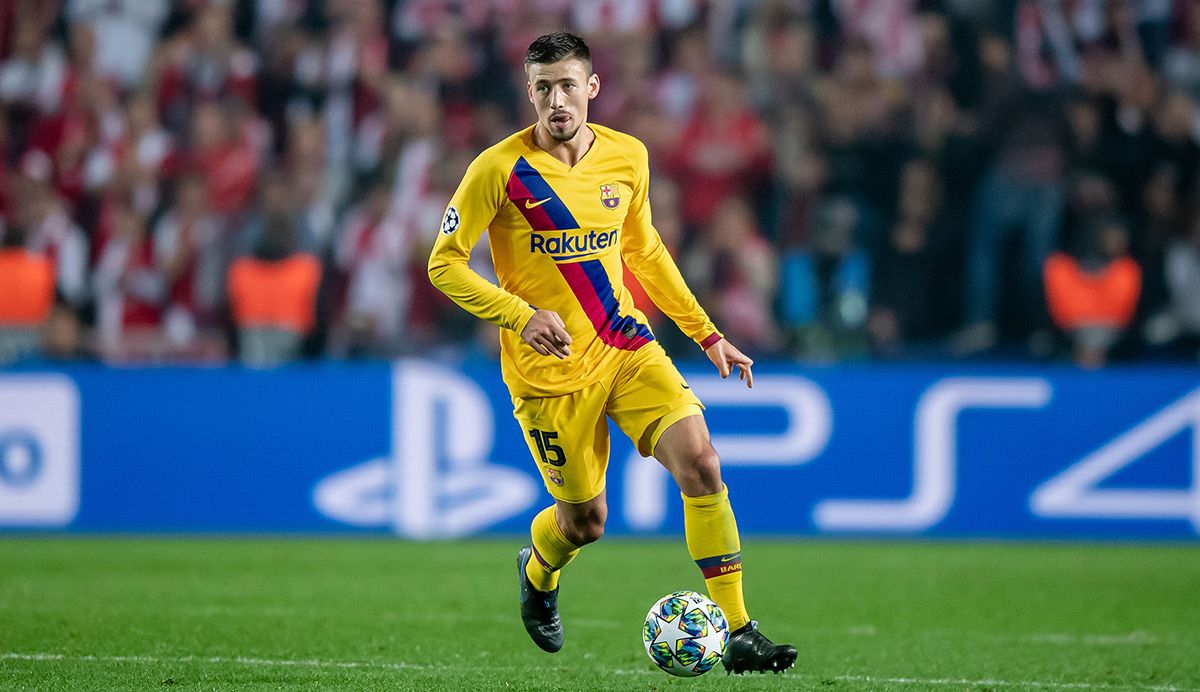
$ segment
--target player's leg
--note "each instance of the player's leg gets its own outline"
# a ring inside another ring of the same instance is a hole
[[[749,623],[742,590],[741,546],[733,510],[728,497],[728,491],[722,483],[718,455],[711,445],[703,416],[698,412],[673,423],[662,432],[653,450],[655,457],[671,474],[681,491],[684,508],[685,535],[690,555],[701,570],[710,596],[724,612],[733,632]]]
[[[547,489],[556,502],[538,513],[531,524],[531,543],[519,551],[517,560],[522,621],[534,642],[544,650],[555,653],[562,647],[563,631],[557,608],[559,574],[578,554],[582,546],[600,538],[607,510],[604,491],[604,477],[608,456],[608,431],[603,409],[606,392],[599,384],[569,395],[539,399],[514,399],[514,411]]]
[[[710,596],[726,614],[732,632],[722,660],[727,672],[766,671],[780,672],[793,666],[798,652],[790,645],[777,645],[758,631],[757,623],[747,616],[742,589],[741,546],[733,510],[728,497],[728,490],[721,480],[719,458],[713,447],[702,415],[690,415],[674,422],[660,432],[653,448],[654,455],[669,471],[680,488],[684,505],[685,535],[690,554],[702,571]]]
[[[734,673],[749,670],[784,670],[794,663],[797,651],[791,646],[774,644],[757,631],[757,625],[749,619],[742,595],[742,575],[739,538],[735,519],[721,475],[719,458],[711,443],[702,413],[703,407],[661,348],[649,348],[616,383],[608,401],[608,413],[635,442],[642,456],[654,455],[673,476],[683,495],[686,540],[690,554],[702,571],[710,596],[724,611],[733,631],[724,661],[726,669]]]
[[[581,503],[572,503],[558,500],[537,515],[531,525],[531,543],[519,549],[517,561],[522,621],[534,642],[545,651],[553,653],[561,649],[564,636],[557,605],[559,574],[577,555],[582,546],[600,539],[607,511],[605,495],[602,491],[598,497]]]
[[[617,380],[609,400],[608,411],[621,428],[635,441],[642,456],[654,455],[669,471],[682,492],[684,504],[685,534],[690,554],[702,570],[710,596],[722,609],[732,629],[740,628],[749,622],[742,595],[740,547],[736,523],[720,473],[719,459],[711,444],[702,414],[702,406],[662,349],[649,346],[633,360],[627,372]]]
[[[535,517],[531,525],[532,550],[534,559],[527,568],[527,575],[534,588],[540,591],[550,591],[557,588],[560,573],[575,557],[583,546],[596,541],[602,536],[607,515],[606,493],[602,490],[600,495],[590,500],[579,503],[556,500],[554,505],[545,508]]]

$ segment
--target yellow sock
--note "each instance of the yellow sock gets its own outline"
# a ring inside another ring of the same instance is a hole
[[[531,525],[531,530],[534,559],[529,560],[526,566],[526,573],[534,589],[545,592],[551,591],[558,587],[559,571],[572,561],[581,549],[567,540],[559,527],[554,506],[550,506],[540,512],[534,519]]]
[[[685,532],[689,553],[703,573],[710,598],[724,611],[731,632],[749,623],[742,591],[742,569],[739,538],[736,522],[728,496],[728,488],[723,486],[721,492],[710,495],[691,497],[683,495]]]

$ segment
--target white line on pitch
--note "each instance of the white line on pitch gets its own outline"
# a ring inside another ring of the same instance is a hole
[[[97,655],[76,655],[45,653],[29,653],[9,652],[0,654],[0,660],[55,661],[74,661],[108,663],[143,663],[154,664],[189,663],[234,664],[252,666],[275,667],[311,667],[346,668],[350,669],[373,668],[393,670],[429,670],[451,667],[445,666],[397,662],[331,661],[312,659],[268,659],[248,657],[194,656]]]
[[[7,652],[0,654],[0,660],[51,661],[71,661],[109,663],[143,663],[150,664],[195,663],[226,664],[267,667],[294,667],[399,670],[462,670],[462,666],[392,662],[352,661],[333,661],[314,659],[270,659],[249,657],[112,655],[72,655],[68,654]],[[1149,692],[1200,692],[1200,688],[1180,687],[1168,685],[1146,685],[1022,680],[885,677],[854,675],[826,675],[808,674],[797,671],[782,680],[828,680],[856,683],[902,685],[1007,687],[1050,689],[1134,689]],[[656,670],[648,669],[612,669],[607,672],[621,675],[661,675]]]
[[[820,676],[824,679],[849,682],[859,682],[876,684],[951,686],[1014,687],[1025,688],[1056,689],[1127,689],[1144,690],[1150,692],[1196,692],[1198,688],[1190,688],[1167,685],[1152,685],[1035,681],[1022,681],[987,679],[912,678],[902,677],[895,678],[868,676],[840,675],[842,676]]]
[[[1148,645],[1157,643],[1159,639],[1144,631],[1137,630],[1124,634],[1086,634],[1050,633],[1030,635],[1026,640],[1036,643],[1071,644],[1108,645]]]

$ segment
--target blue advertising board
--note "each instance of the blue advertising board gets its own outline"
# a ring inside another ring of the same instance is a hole
[[[418,359],[391,363],[326,363],[260,371],[235,367],[114,369],[97,366],[0,372],[0,528],[106,532],[376,532],[425,539],[526,531],[532,515],[549,502],[494,363],[451,366]],[[1080,370],[862,365],[813,368],[777,364],[757,367],[753,391],[704,369],[683,369],[702,401],[743,534],[1196,540],[1200,526],[1200,372],[1187,369]],[[653,460],[642,459],[615,427],[608,477],[609,534],[682,533],[681,500],[669,477]]]

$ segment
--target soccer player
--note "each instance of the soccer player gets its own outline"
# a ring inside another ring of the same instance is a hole
[[[751,360],[723,338],[687,287],[650,220],[648,150],[636,138],[587,121],[588,103],[601,88],[584,40],[559,31],[539,37],[530,45],[525,58],[528,97],[536,109],[537,122],[482,152],[469,167],[445,213],[428,266],[431,282],[467,311],[501,327],[501,368],[514,403],[514,413],[555,504],[538,513],[531,525],[532,543],[518,551],[521,617],[530,637],[544,651],[557,652],[564,640],[557,604],[559,574],[585,545],[601,538],[606,517],[605,476],[609,454],[608,415],[633,440],[642,456],[654,456],[671,474],[682,492],[687,546],[704,577],[709,594],[725,613],[732,633],[722,662],[729,672],[785,670],[795,664],[796,648],[772,643],[749,617],[743,600],[740,543],[733,513],[698,400],[653,335],[622,282],[623,258],[656,305],[702,348],[724,378],[736,368],[747,387],[752,386]],[[468,256],[486,228],[499,285],[492,284],[468,268]]]

